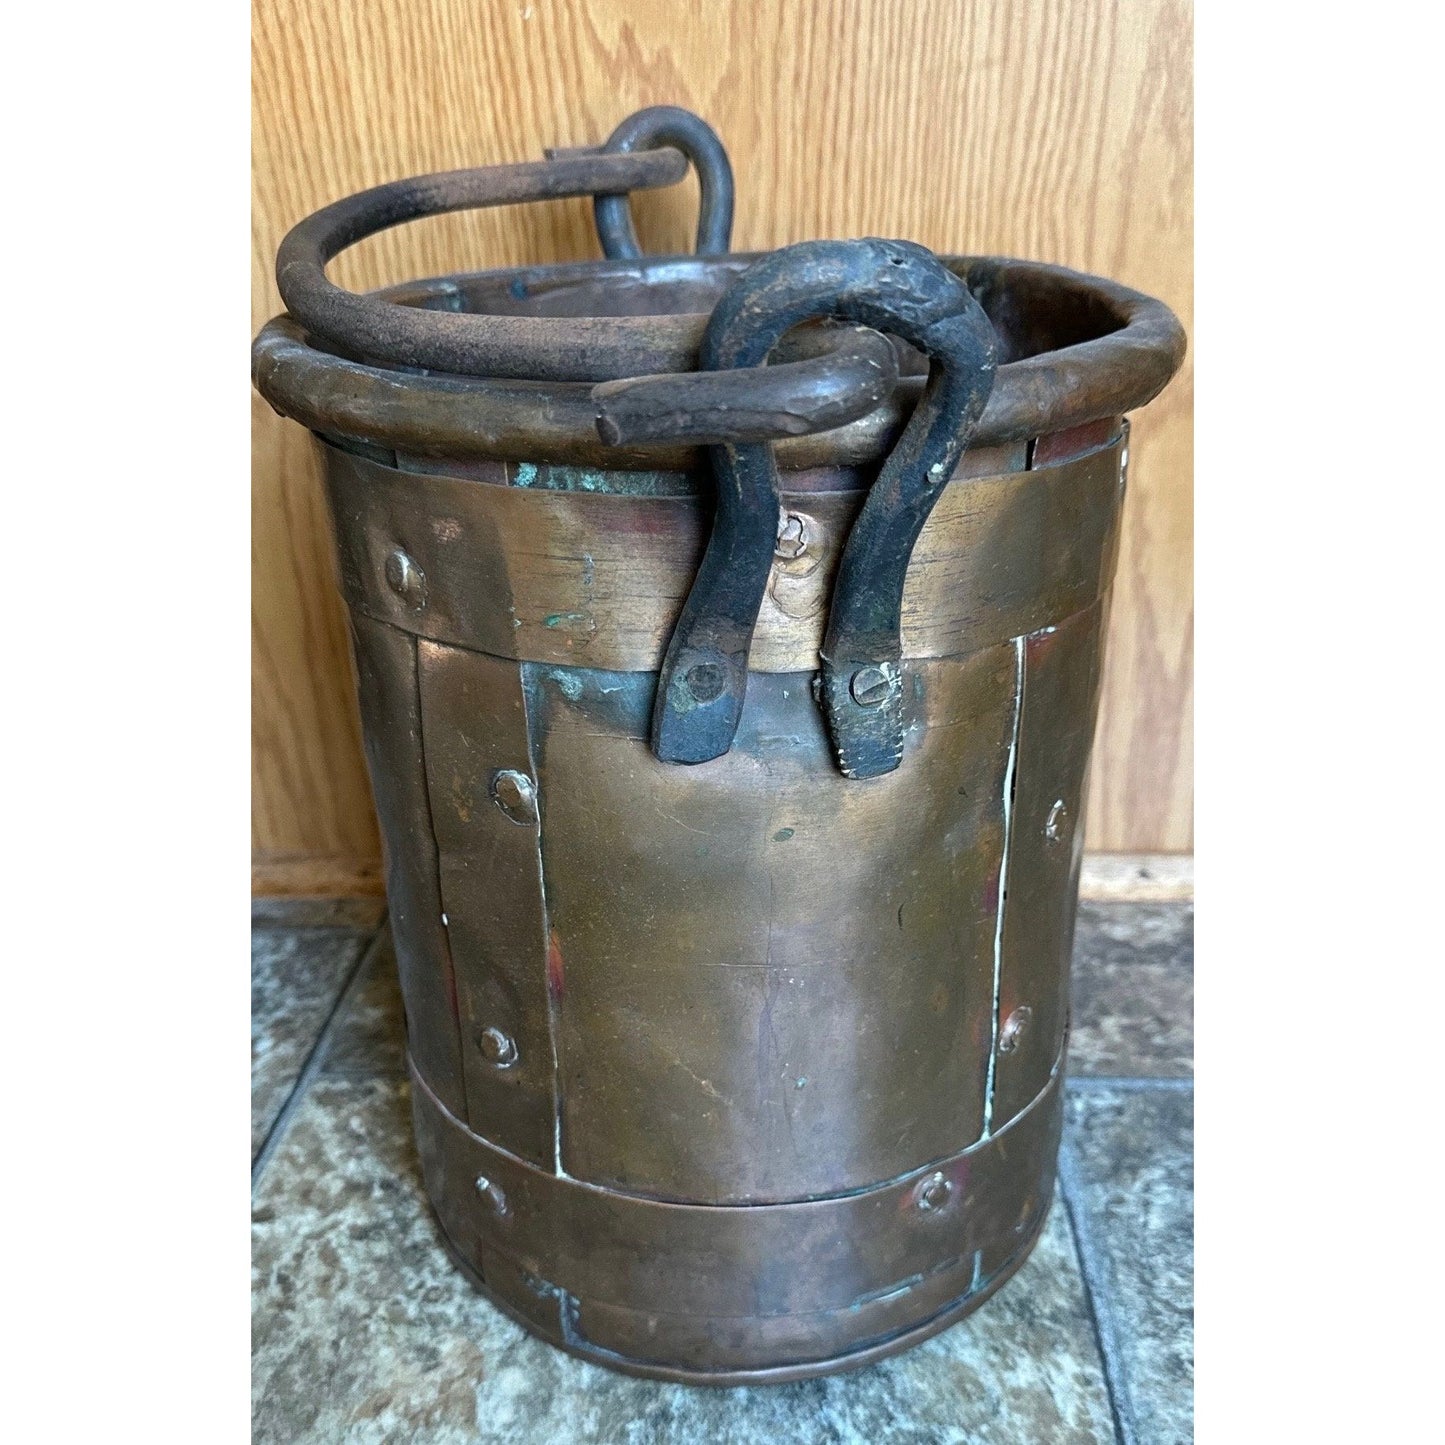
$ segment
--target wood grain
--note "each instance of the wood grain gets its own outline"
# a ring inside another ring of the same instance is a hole
[[[1104,902],[1186,902],[1194,899],[1194,860],[1192,854],[1141,854],[1085,853],[1080,878],[1079,896],[1081,900]]]
[[[252,857],[252,894],[257,897],[357,898],[384,895],[384,885],[379,860],[372,858],[340,857],[311,853],[291,855],[258,850]]]
[[[755,250],[813,236],[898,235],[944,251],[993,252],[1054,261],[1113,277],[1163,299],[1192,327],[1192,14],[1187,0],[1117,0],[1100,6],[1058,0],[573,0],[257,0],[253,8],[253,327],[281,308],[270,270],[278,240],[299,217],[339,196],[401,175],[541,156],[544,146],[597,142],[632,109],[670,101],[698,111],[723,134],[739,176],[735,248]],[[374,868],[378,849],[316,464],[304,433],[254,401],[254,845],[260,856],[309,855]],[[1089,808],[1088,845],[1107,851],[1182,852],[1192,847],[1192,381],[1189,363],[1168,393],[1135,418],[1125,522]],[[341,283],[362,288],[445,271],[598,255],[587,202],[571,201],[434,219],[365,241],[332,268]],[[697,189],[693,181],[637,200],[642,244],[655,251],[689,246]]]

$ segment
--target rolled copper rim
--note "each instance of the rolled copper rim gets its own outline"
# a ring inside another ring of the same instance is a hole
[[[514,268],[418,281],[358,299],[423,323],[461,324],[485,336],[502,366],[486,377],[399,369],[374,355],[341,357],[286,315],[267,323],[252,346],[254,383],[276,410],[320,432],[427,455],[619,467],[690,468],[701,463],[699,448],[660,440],[608,446],[599,435],[594,383],[694,371],[708,311],[596,316],[509,314],[530,306],[561,311],[574,293],[596,296],[616,287],[640,310],[665,305],[668,291],[720,290],[755,257],[735,254],[724,258],[662,258]],[[1134,410],[1158,394],[1180,366],[1186,344],[1181,326],[1165,304],[1117,283],[1048,264],[1003,258],[949,256],[941,259],[967,283],[1000,333],[1003,359],[973,446],[1021,441]],[[788,384],[820,397],[816,411],[796,414],[777,452],[783,467],[868,464],[884,456],[917,398],[922,378],[905,376],[881,403],[867,388],[865,372],[877,383],[878,352],[841,347],[793,365]],[[716,373],[719,386],[739,385],[744,373]]]

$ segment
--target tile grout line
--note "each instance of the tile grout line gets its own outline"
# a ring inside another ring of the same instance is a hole
[[[1100,1357],[1112,1415],[1117,1445],[1138,1445],[1138,1434],[1123,1377],[1124,1371],[1117,1329],[1102,1270],[1092,1237],[1085,1223],[1069,1147],[1060,1148],[1058,1164],[1059,1189],[1072,1237],[1086,1304]]]
[[[335,1022],[365,967],[381,946],[389,925],[389,909],[362,948],[339,990],[291,1090],[272,1123],[253,1161],[251,1183],[253,1192],[272,1156],[278,1146],[301,1102],[322,1067]]]

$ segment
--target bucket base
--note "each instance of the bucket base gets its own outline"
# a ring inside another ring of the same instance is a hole
[[[564,1328],[553,1332],[521,1312],[509,1299],[490,1287],[456,1247],[438,1218],[444,1248],[459,1270],[487,1301],[537,1337],[575,1357],[631,1376],[694,1385],[719,1387],[787,1383],[856,1370],[906,1350],[938,1334],[979,1308],[1022,1266],[1037,1243],[1047,1218],[1047,1206],[1019,1251],[988,1279],[932,1317],[892,1336],[825,1359],[756,1368],[712,1370],[682,1367],[618,1354],[595,1345]]]
[[[1052,1198],[1062,1104],[1059,1070],[1029,1106],[991,1137],[923,1170],[865,1191],[822,1199],[745,1206],[678,1203],[592,1185],[538,1168],[481,1139],[446,1110],[412,1067],[413,1109],[425,1181],[449,1251],[467,1277],[498,1307],[541,1338],[572,1354],[633,1375],[688,1383],[728,1385],[793,1381],[857,1368],[930,1338],[978,1307],[1019,1268],[1038,1239]]]

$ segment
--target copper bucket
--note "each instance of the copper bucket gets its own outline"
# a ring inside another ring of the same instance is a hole
[[[667,107],[630,118],[602,148],[381,187],[317,212],[282,243],[277,276],[290,312],[264,328],[252,353],[258,389],[319,436],[354,652],[406,1017],[416,1127],[426,1185],[455,1261],[495,1303],[557,1346],[639,1375],[723,1383],[799,1378],[857,1365],[926,1338],[978,1305],[1016,1270],[1037,1238],[1053,1193],[1085,786],[1127,461],[1127,411],[1157,395],[1182,360],[1183,333],[1162,304],[1112,283],[1042,264],[933,254],[901,241],[812,242],[757,257],[728,255],[732,175],[720,143],[696,117]],[[323,268],[338,251],[384,226],[460,207],[592,194],[608,260],[441,277],[362,297],[334,288]],[[643,259],[630,227],[627,192],[678,181],[692,160],[703,182],[698,256]]]

